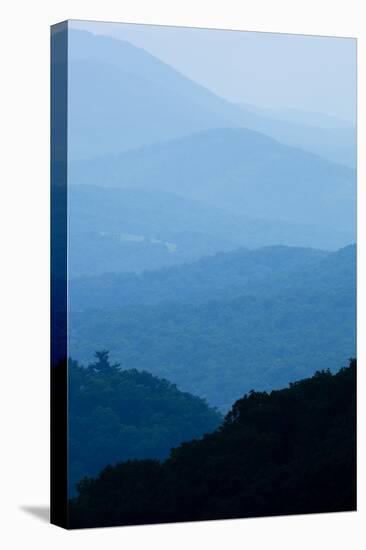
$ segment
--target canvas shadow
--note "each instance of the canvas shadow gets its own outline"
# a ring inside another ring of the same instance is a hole
[[[50,522],[50,511],[49,506],[20,506],[20,509],[25,512],[31,515],[32,515],[42,521],[48,523]]]

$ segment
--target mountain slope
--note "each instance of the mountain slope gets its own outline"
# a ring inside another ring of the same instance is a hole
[[[356,165],[356,128],[342,121],[316,113],[310,113],[287,109],[276,110],[264,109],[256,109],[245,104],[240,104],[245,117],[245,127],[265,134],[287,145],[300,148],[334,162],[339,163],[354,169]]]
[[[169,379],[182,389],[203,396],[212,404],[225,410],[237,398],[254,387],[261,390],[280,386],[298,378],[312,374],[308,369],[323,369],[328,364],[341,364],[355,354],[356,305],[355,284],[355,246],[325,257],[313,266],[299,270],[296,276],[282,277],[279,271],[277,288],[264,283],[264,292],[259,285],[256,292],[247,292],[233,299],[216,299],[202,303],[183,303],[166,302],[154,306],[144,305],[119,306],[104,310],[92,309],[69,312],[69,350],[72,356],[85,362],[89,360],[95,348],[106,348],[131,367],[145,370]]]
[[[172,447],[190,439],[199,437],[215,429],[221,421],[221,415],[210,407],[200,398],[180,391],[172,384],[165,380],[157,378],[146,372],[139,372],[135,370],[123,370],[117,365],[112,365],[109,361],[107,352],[98,352],[96,361],[85,368],[70,359],[68,365],[68,418],[69,440],[69,476],[70,488],[85,475],[94,475],[107,464],[122,460],[150,458],[162,459],[167,457]]]
[[[235,215],[223,209],[209,206],[200,201],[196,201],[165,192],[155,190],[106,188],[84,185],[75,186],[68,188],[69,220],[69,274],[71,278],[82,275],[98,275],[110,272],[138,272],[195,261],[202,257],[244,246],[254,248],[261,246],[279,244],[306,246],[316,246],[327,249],[336,249],[352,241],[352,232],[277,221],[271,222]],[[54,193],[57,202],[57,188]]]
[[[290,145],[300,147],[335,161],[349,163],[354,167],[355,145],[355,130],[348,128],[332,128],[328,130],[321,127],[324,122],[320,114],[315,128],[285,120],[275,120],[272,114],[268,115],[232,104],[196,83],[144,50],[124,41],[76,30],[69,30],[69,73],[68,77],[69,95],[68,109],[69,139],[69,159],[91,158],[171,139],[212,128],[229,127],[246,127],[263,132]]]
[[[111,273],[96,277],[81,277],[71,280],[69,284],[69,302],[72,310],[95,309],[113,309],[125,306],[138,304],[153,305],[166,302],[183,303],[202,303],[209,300],[229,300],[245,294],[266,295],[277,294],[295,286],[303,285],[306,274],[314,275],[314,270],[324,275],[323,259],[328,258],[332,253],[311,249],[275,246],[254,250],[240,249],[203,258],[197,262],[180,266],[137,274],[127,273]],[[351,261],[346,264],[351,269]],[[311,286],[311,282],[306,282],[307,286]]]
[[[346,230],[354,234],[355,228],[355,174],[352,170],[303,151],[283,145],[259,133],[243,129],[225,129],[212,130],[105,159],[77,163],[70,167],[70,182],[165,191],[232,211],[247,217],[273,221],[279,220],[302,224]]]
[[[333,376],[328,372],[317,373],[313,378],[298,382],[289,388],[269,393],[252,393],[236,402],[220,429],[198,441],[192,441],[177,447],[163,464],[152,461],[132,461],[105,468],[96,479],[85,479],[78,487],[78,497],[70,502],[71,527],[79,527],[185,521],[343,511],[356,510],[356,363],[352,361],[349,367],[341,370]]]
[[[98,156],[177,137],[210,128],[226,126],[240,126],[241,111],[238,107],[220,98],[208,90],[192,81],[144,50],[136,47],[127,42],[76,30],[69,30],[69,121],[70,159]]]

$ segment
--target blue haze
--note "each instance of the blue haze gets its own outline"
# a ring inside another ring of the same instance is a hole
[[[220,96],[234,103],[245,102],[262,108],[303,110],[331,115],[355,126],[356,104],[356,38],[346,38],[251,32],[185,28],[154,25],[142,25],[77,21],[72,21],[69,27],[84,30],[100,35],[112,36],[130,43],[145,50]],[[330,124],[318,117],[317,124]]]
[[[108,348],[128,366],[141,367],[178,383],[185,390],[205,396],[211,404],[226,407],[253,383],[260,390],[310,373],[312,353],[317,368],[336,368],[355,351],[354,296],[355,251],[356,226],[355,44],[354,40],[314,37],[72,22],[69,30],[68,166],[70,317],[70,349],[75,359],[90,362],[95,345]],[[174,302],[186,284],[194,288],[183,305]],[[168,279],[169,287],[160,304],[160,286]],[[131,296],[127,301],[121,288],[128,282]],[[255,370],[252,364],[261,345],[261,357]],[[226,389],[225,399],[220,399],[221,382]],[[215,373],[206,387],[210,369]],[[313,323],[312,311],[316,306],[317,315]],[[266,323],[260,322],[267,309]]]
[[[222,418],[206,406],[215,406],[226,412],[237,398],[254,388],[258,390],[278,388],[321,369],[338,370],[355,352],[356,215],[355,40],[346,39],[71,21],[68,34],[68,220],[68,353],[89,371],[69,362],[70,485],[87,473],[95,475],[103,465],[132,458],[165,458],[171,447],[213,429]],[[96,350],[109,350],[111,363],[121,363],[123,372],[118,374],[106,360],[93,364]],[[65,205],[65,188],[54,186],[53,204]],[[178,389],[208,400],[202,402]]]

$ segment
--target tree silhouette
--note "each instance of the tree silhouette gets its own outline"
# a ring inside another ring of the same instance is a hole
[[[106,350],[95,351],[94,355],[97,361],[89,365],[89,369],[93,370],[94,372],[101,373],[112,373],[117,372],[121,370],[121,365],[118,363],[111,364],[109,360],[109,352],[110,351]]]

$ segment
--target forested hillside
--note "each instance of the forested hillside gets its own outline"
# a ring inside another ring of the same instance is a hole
[[[333,376],[329,371],[318,372],[312,378],[291,384],[289,388],[269,393],[252,392],[236,402],[220,428],[202,439],[185,443],[173,450],[166,462],[151,461],[130,461],[106,467],[96,479],[84,479],[78,486],[78,496],[70,502],[71,527],[105,526],[123,524],[154,523],[324,512],[348,511],[356,509],[356,361]]]
[[[254,388],[265,390],[276,388],[331,365],[342,363],[355,353],[355,247],[351,246],[332,254],[279,248],[249,252],[245,251],[219,256],[193,266],[127,278],[111,277],[98,286],[93,279],[76,291],[71,284],[71,295],[77,307],[69,316],[69,348],[72,356],[85,363],[90,361],[95,349],[108,348],[113,355],[131,368],[143,369],[176,383],[180,389],[206,398],[209,403],[225,410],[242,394]]]
[[[69,486],[73,495],[75,483],[86,475],[95,475],[107,464],[122,460],[150,458],[163,459],[167,457],[172,447],[213,430],[218,426],[222,419],[221,415],[213,409],[208,407],[204,400],[179,390],[167,380],[157,378],[146,372],[131,369],[123,370],[119,364],[110,363],[107,352],[97,352],[95,361],[86,368],[69,359],[68,370]]]
[[[355,283],[355,246],[349,246],[334,253],[308,248],[273,246],[254,250],[240,249],[203,258],[199,261],[181,266],[135,274],[129,273],[109,273],[99,276],[82,277],[71,280],[69,286],[69,294],[73,310],[98,309],[115,309],[123,306],[140,304],[155,305],[166,302],[185,303],[201,303],[211,300],[226,300],[249,294],[264,297],[296,292],[308,293],[321,291],[328,292],[350,287]]]

